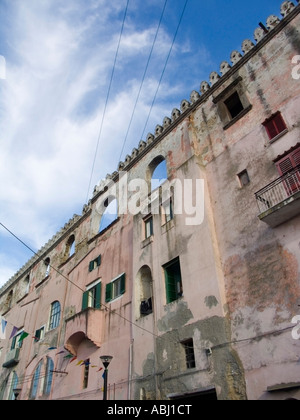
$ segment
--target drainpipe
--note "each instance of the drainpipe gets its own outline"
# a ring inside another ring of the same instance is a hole
[[[132,338],[131,341],[129,352],[129,375],[128,392],[128,400],[131,400],[131,389],[132,375],[133,357],[133,344],[134,340]],[[130,332],[132,333],[132,331]],[[130,335],[132,336],[132,334]]]

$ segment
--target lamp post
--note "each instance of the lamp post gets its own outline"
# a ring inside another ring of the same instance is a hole
[[[13,388],[13,392],[14,394],[15,400],[18,400],[19,394],[21,393],[22,389],[20,388]]]
[[[108,367],[110,363],[113,358],[112,356],[100,356],[100,358],[103,364],[105,369],[104,374],[104,387],[103,400],[107,400],[107,392],[108,374]]]

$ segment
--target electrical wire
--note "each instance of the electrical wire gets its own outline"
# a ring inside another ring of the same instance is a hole
[[[156,32],[153,42],[151,50],[149,55],[144,73],[142,79],[138,93],[133,110],[129,124],[121,150],[120,154],[119,161],[121,161],[122,156],[128,137],[129,133],[132,123],[137,106],[140,96],[145,80],[146,76],[152,56],[155,44],[157,40],[158,35],[161,25],[162,21],[166,8],[168,0],[165,0],[165,1],[160,18]]]
[[[99,147],[103,129],[104,121],[106,114],[109,99],[113,80],[117,61],[118,56],[122,37],[123,35],[125,23],[129,6],[129,1],[131,0],[127,0],[127,2],[124,15],[120,34],[119,38],[113,66],[109,85],[105,103],[104,109],[100,126],[100,128],[95,151],[94,156],[91,172],[88,188],[86,200],[88,203],[88,199],[90,190],[96,162]]]
[[[248,341],[254,341],[263,338],[267,336],[280,334],[285,332],[294,328],[293,326],[282,329],[273,331],[272,331],[253,337],[230,341],[214,345],[210,349],[216,349],[228,345],[236,344]],[[125,317],[116,311],[111,309],[105,304],[101,303],[101,307],[110,312],[116,315],[133,326],[149,334],[158,339],[167,339],[167,337],[172,331],[167,333],[162,336],[159,336],[135,323]],[[0,221],[0,225],[16,239],[37,256],[40,256],[34,251],[22,240],[2,223]],[[60,275],[71,284],[77,288],[82,292],[87,292],[85,290],[72,281],[56,268],[50,264],[51,269],[52,269]],[[169,336],[169,341],[177,345],[180,344],[186,349],[194,349],[194,347],[187,345],[182,342],[173,339]],[[33,331],[28,334],[34,335]]]
[[[168,54],[165,63],[159,82],[152,102],[144,128],[142,133],[141,138],[143,138],[150,118],[156,99],[166,70],[173,48],[181,25],[184,15],[186,9],[188,4],[188,0],[186,0],[182,11],[178,25],[176,29],[174,37]]]

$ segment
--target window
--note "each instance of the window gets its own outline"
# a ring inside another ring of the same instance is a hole
[[[97,258],[89,263],[89,272],[91,272],[95,269],[101,265],[101,256],[100,254]]]
[[[243,105],[237,92],[234,92],[228,99],[224,101],[224,103],[226,106],[229,112],[232,119],[238,116],[244,109]]]
[[[250,183],[250,178],[247,170],[242,171],[239,175],[238,173],[238,176],[239,181],[241,188],[242,188],[246,186]]]
[[[31,399],[35,399],[37,397],[39,382],[41,376],[41,372],[42,366],[43,361],[41,360],[34,372],[31,388],[30,397]]]
[[[49,395],[51,391],[51,389],[53,377],[54,363],[52,359],[48,357],[47,356],[46,369],[46,374],[44,386],[44,393],[45,395]]]
[[[47,258],[47,260],[46,258],[44,262],[45,266],[45,277],[48,277],[50,273],[50,258]]]
[[[117,200],[113,197],[109,197],[105,200],[104,205],[105,210],[102,215],[100,224],[99,233],[103,232],[106,229],[115,221],[118,219],[118,204]]]
[[[153,218],[151,214],[150,216],[146,216],[148,217],[144,219],[145,236],[145,240],[146,239],[150,238],[153,234]]]
[[[274,140],[278,135],[286,131],[287,127],[280,112],[275,113],[277,114],[272,115],[272,117],[266,120],[263,124],[266,129],[268,135],[270,140]]]
[[[191,369],[196,367],[195,359],[194,348],[193,339],[190,339],[181,343],[184,347],[185,353],[186,365],[187,369]]]
[[[13,290],[11,290],[8,294],[8,295],[5,302],[5,312],[6,312],[11,309],[12,305],[13,295]]]
[[[106,293],[105,302],[109,302],[124,294],[125,292],[125,273],[106,285]]]
[[[164,225],[174,219],[173,210],[173,203],[172,198],[171,198],[161,205],[161,209],[162,221],[162,225]]]
[[[164,266],[163,265],[165,277],[166,291],[167,304],[177,300],[181,297],[183,293],[181,273],[180,264],[179,258],[176,259],[169,263]]]
[[[32,381],[31,386],[30,395],[30,399],[35,399],[41,396],[41,393],[46,396],[50,394],[53,379],[54,361],[49,357],[45,357],[47,358],[41,360],[37,366],[34,372]]]
[[[86,389],[88,386],[89,373],[90,361],[91,360],[87,359],[84,361],[84,365],[83,380],[83,389]]]
[[[159,187],[166,181],[167,177],[167,167],[166,162],[162,157],[160,158],[164,160],[159,160],[157,161],[161,163],[158,163],[153,172],[151,182],[151,192]]]
[[[40,328],[41,329],[36,330],[35,334],[34,339],[35,342],[39,342],[39,341],[43,340],[43,339],[45,335],[45,328],[44,326]]]
[[[67,245],[67,254],[68,258],[75,254],[75,236],[73,235],[72,234],[68,240]]]
[[[61,307],[59,302],[57,301],[56,301],[52,303],[51,308],[50,318],[49,325],[49,330],[52,330],[58,327],[60,322]]]
[[[99,280],[89,285],[91,286],[87,287],[87,291],[83,293],[82,304],[82,310],[89,308],[101,309],[101,284],[100,280]]]
[[[213,103],[217,105],[218,112],[220,117],[224,124],[224,130],[226,130],[230,127],[252,109],[246,94],[246,89],[243,85],[242,81],[242,77],[239,77],[231,83],[228,87],[213,99]]]
[[[149,266],[145,265],[139,271],[136,278],[135,284],[136,302],[135,307],[136,305],[136,310],[135,315],[137,320],[142,316],[147,316],[153,312],[153,301],[152,294],[153,296],[152,285],[153,282],[151,270]]]
[[[300,147],[298,143],[294,148],[284,155],[280,156],[274,161],[279,172],[280,176],[286,176],[284,183],[285,188],[289,196],[300,190]],[[287,174],[292,173],[289,175]]]
[[[17,349],[18,348],[22,348],[23,340],[24,339],[21,339],[24,332],[23,329],[19,331],[14,335],[14,336],[12,340],[11,350]]]

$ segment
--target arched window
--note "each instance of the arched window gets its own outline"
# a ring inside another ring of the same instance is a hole
[[[5,312],[11,309],[13,296],[13,290],[11,290],[8,294],[8,295],[5,302]]]
[[[151,191],[155,190],[156,189],[164,183],[168,177],[167,172],[167,166],[166,161],[162,156],[158,156],[153,160],[149,166],[149,174],[151,178]]]
[[[67,251],[68,257],[70,257],[75,254],[75,236],[73,235],[72,234],[68,240],[67,245]]]
[[[57,301],[56,301],[51,304],[51,308],[49,324],[49,330],[52,330],[58,327],[60,322],[61,308],[60,303]]]
[[[30,397],[31,399],[35,399],[37,397],[38,391],[39,381],[41,376],[41,372],[43,361],[41,360],[36,368],[34,372],[31,386]]]
[[[44,261],[45,269],[45,277],[48,277],[50,273],[50,258],[46,258]]]
[[[47,357],[46,369],[46,373],[44,387],[44,393],[45,395],[49,395],[51,391],[52,382],[53,378],[53,374],[54,366],[53,360],[49,357]]]
[[[118,217],[118,204],[117,200],[113,197],[109,197],[105,200],[104,205],[104,212],[102,215],[100,224],[99,233],[103,232],[106,228],[110,226]]]
[[[14,391],[15,388],[16,390],[18,383],[18,376],[15,371],[14,373],[13,371],[12,375],[11,382],[10,392],[9,393],[8,400],[15,400],[16,398]]]
[[[153,312],[153,299],[152,284],[153,280],[152,279],[152,275],[150,267],[145,265],[139,271],[137,277],[136,286],[136,290],[137,308],[140,312],[136,314],[137,319],[141,317],[149,315]]]

